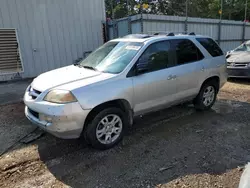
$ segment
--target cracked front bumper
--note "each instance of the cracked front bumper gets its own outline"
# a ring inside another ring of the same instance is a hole
[[[67,104],[57,104],[44,101],[37,101],[32,99],[26,91],[24,98],[25,108],[25,114],[28,119],[33,123],[37,125],[42,129],[48,132],[57,137],[65,139],[71,139],[80,137],[84,124],[86,118],[90,110],[83,110],[78,102],[71,103]]]

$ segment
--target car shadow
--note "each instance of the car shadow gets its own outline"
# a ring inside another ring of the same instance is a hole
[[[145,187],[165,183],[175,179],[186,175],[207,173],[212,174],[221,174],[229,170],[245,165],[250,160],[250,136],[249,117],[250,104],[235,101],[219,100],[211,111],[203,112],[196,112],[191,105],[186,104],[146,115],[135,119],[134,126],[129,129],[128,133],[121,144],[109,150],[103,151],[99,151],[92,149],[79,140],[74,140],[68,141],[56,139],[52,136],[46,137],[46,143],[41,139],[38,143],[38,149],[41,160],[45,163],[48,170],[60,181],[72,187]]]
[[[236,83],[241,84],[250,85],[250,78],[228,78],[228,82]]]

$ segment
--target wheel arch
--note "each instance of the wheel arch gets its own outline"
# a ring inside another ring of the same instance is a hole
[[[206,79],[201,85],[200,90],[196,97],[195,97],[193,101],[194,105],[197,110],[206,110],[211,108],[214,103],[216,99],[216,96],[219,90],[220,86],[220,77],[215,75],[216,76],[212,76]],[[216,89],[213,101],[210,105],[206,106],[204,106],[203,102],[203,98],[200,96],[203,96],[203,93],[200,93],[205,91],[203,91],[204,85],[205,87],[207,83],[211,84],[215,86],[215,91]]]
[[[219,76],[215,75],[215,76],[208,77],[202,84],[200,88],[201,89],[206,83],[214,81],[216,84],[216,92],[218,92],[220,87],[220,80]]]
[[[111,107],[116,107],[121,109],[128,117],[130,121],[129,121],[132,126],[133,122],[133,111],[129,102],[125,99],[116,99],[114,100],[108,101],[100,104],[94,107],[89,113],[86,118],[84,123],[83,132],[89,123],[94,117],[96,114],[105,109]]]

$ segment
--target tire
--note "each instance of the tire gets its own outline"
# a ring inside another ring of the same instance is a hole
[[[86,141],[94,148],[104,150],[109,149],[113,147],[119,143],[122,140],[128,126],[128,119],[126,115],[121,109],[113,107],[109,107],[111,108],[104,109],[95,115],[91,122],[89,122],[85,130],[84,135]],[[112,120],[115,120],[116,123],[112,123]],[[106,134],[107,136],[107,142],[106,139]],[[99,134],[99,139],[98,137]]]
[[[200,111],[209,110],[214,104],[215,103],[218,91],[218,83],[215,81],[209,81],[202,85],[202,86],[199,93],[195,99],[194,100],[194,105],[196,109]],[[206,97],[204,96],[209,96],[210,94],[210,97]],[[203,99],[206,98],[208,99]],[[211,92],[208,92],[209,91]]]

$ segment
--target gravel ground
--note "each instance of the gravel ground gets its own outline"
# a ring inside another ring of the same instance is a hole
[[[242,82],[236,82],[228,82],[223,88],[213,109],[207,112],[196,112],[190,104],[182,105],[141,117],[136,119],[134,126],[128,133],[123,142],[116,147],[107,151],[98,151],[89,148],[78,140],[61,140],[47,134],[29,144],[23,144],[21,140],[0,158],[0,187],[120,187],[160,187],[164,188],[173,187],[181,188],[185,187],[212,188],[237,187],[245,164],[250,161],[250,118],[249,114],[250,108],[250,83]],[[13,132],[17,126],[31,126],[24,118],[23,110],[23,104],[18,104],[1,106],[0,124],[2,128],[2,119],[4,119],[4,128],[7,124]],[[3,142],[12,139],[0,134],[0,149]],[[8,119],[3,117],[15,114]]]
[[[18,140],[20,139],[36,128],[32,125],[30,123],[23,114],[24,112],[24,107],[22,103],[16,103],[18,104],[6,105],[0,106],[0,154],[10,147],[12,145]]]
[[[29,84],[32,82],[32,79],[23,79],[25,80],[14,81],[4,82],[0,82],[0,105],[5,104],[9,104],[14,102],[18,102],[22,100],[23,96],[24,93]]]

